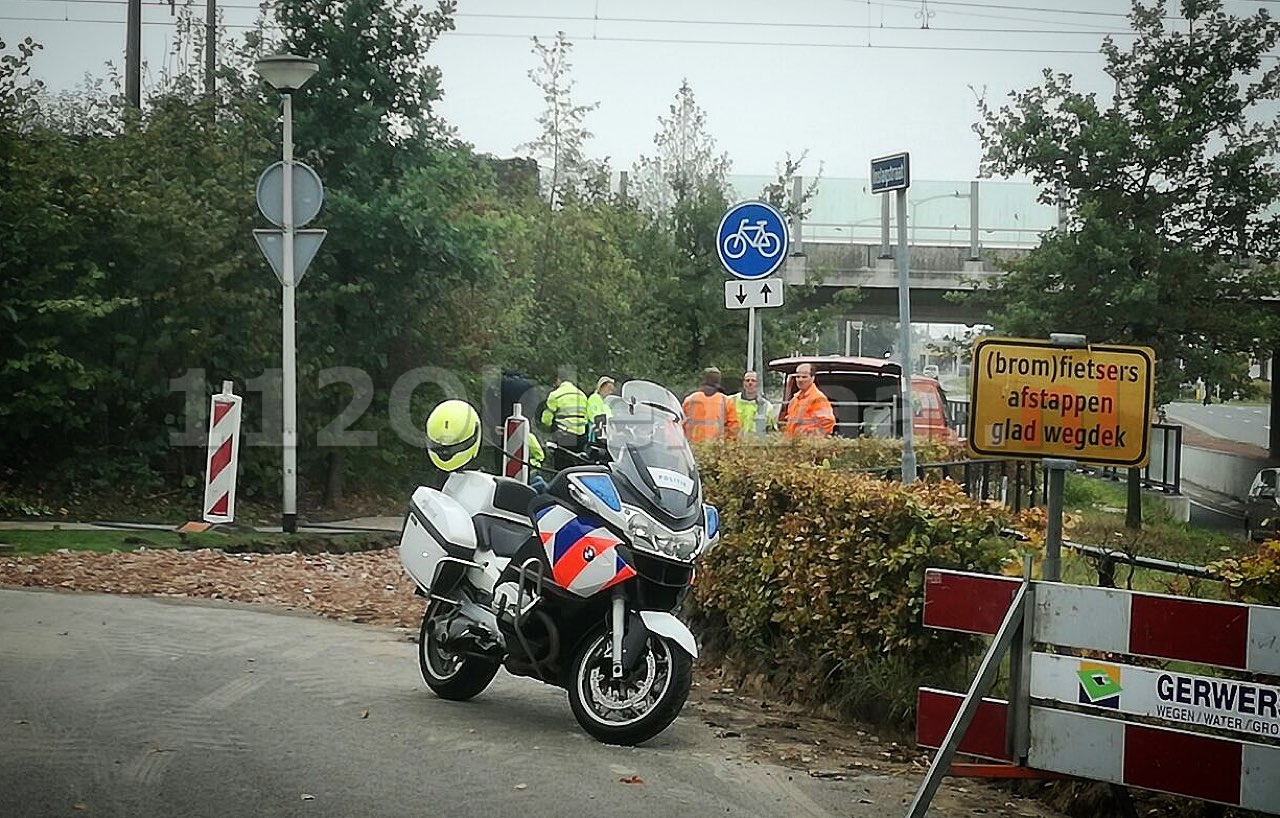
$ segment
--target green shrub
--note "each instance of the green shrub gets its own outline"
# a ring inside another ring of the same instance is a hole
[[[924,569],[938,567],[996,573],[1008,549],[997,533],[1011,518],[1003,508],[971,500],[951,481],[917,482],[906,486],[870,475],[822,465],[835,459],[830,441],[766,447],[729,445],[698,448],[706,498],[721,509],[723,541],[702,560],[694,593],[694,618],[708,647],[749,666],[801,701],[847,705],[851,716],[897,719],[909,714],[915,686],[950,676],[980,645],[973,637],[922,628]],[[835,454],[847,461],[880,458],[885,450],[880,441],[835,442]],[[871,668],[891,671],[895,684],[869,678]]]

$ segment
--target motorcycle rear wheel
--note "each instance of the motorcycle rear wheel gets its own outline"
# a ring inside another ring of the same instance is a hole
[[[668,727],[679,714],[689,694],[692,680],[692,658],[674,642],[650,632],[643,656],[635,669],[616,682],[611,677],[611,639],[608,629],[602,629],[586,639],[573,660],[568,691],[571,708],[577,721],[586,732],[603,743],[619,745],[635,745],[654,737]]]
[[[444,631],[453,608],[450,604],[434,600],[429,603],[423,618],[419,636],[419,651],[420,669],[425,683],[438,696],[447,700],[464,701],[471,699],[486,689],[498,672],[500,665],[498,661],[452,652],[442,644],[439,637]]]

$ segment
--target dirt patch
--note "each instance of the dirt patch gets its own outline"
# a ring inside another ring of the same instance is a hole
[[[0,555],[0,584],[128,594],[217,599],[264,604],[308,611],[339,620],[416,628],[423,608],[421,598],[414,596],[414,583],[405,575],[393,548],[344,554],[271,553],[232,553],[209,549],[188,551],[144,548],[131,552],[60,552],[37,556]]]

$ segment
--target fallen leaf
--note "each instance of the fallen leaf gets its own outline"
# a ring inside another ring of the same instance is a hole
[[[369,710],[366,709],[361,712],[360,718],[363,719],[367,719],[369,716]]]
[[[644,781],[637,775],[633,775],[625,777],[619,779],[620,783],[629,784],[644,784]]]
[[[88,805],[83,802],[77,802],[72,805],[72,809],[78,811],[83,811],[88,809]]]
[[[306,801],[311,801],[315,800],[315,796],[304,792],[301,796],[301,800]]]
[[[515,784],[514,789],[517,790],[525,790],[529,786],[525,783],[520,783],[516,785]]]

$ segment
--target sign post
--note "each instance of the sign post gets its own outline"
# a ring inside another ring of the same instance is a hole
[[[909,266],[907,236],[907,190],[910,185],[910,157],[908,152],[871,159],[871,194],[878,194],[896,191],[898,241],[896,250],[899,285],[901,384],[901,406],[903,449],[901,470],[903,484],[913,482],[916,476],[916,463],[913,445],[912,377],[913,363],[911,340]]]
[[[276,266],[272,248],[254,233],[282,283],[282,310],[283,488],[282,531],[293,534],[296,530],[297,473],[296,344],[295,288],[311,257],[304,259],[300,270],[295,270],[297,258],[297,229],[314,218],[322,202],[323,190],[315,171],[293,160],[292,97],[319,69],[319,64],[293,54],[261,56],[254,64],[260,76],[282,95],[282,161],[268,168],[260,177],[257,189],[257,202],[264,216],[283,229],[278,243],[280,263]],[[323,238],[321,234],[302,243],[314,254]]]
[[[746,359],[746,371],[756,370],[755,355],[757,324],[757,308],[783,306],[782,281],[768,277],[780,268],[787,257],[789,238],[785,219],[777,209],[765,202],[749,201],[735,205],[724,214],[717,232],[716,246],[718,256],[724,268],[739,280],[725,282],[725,306],[729,309],[748,309],[748,335]]]
[[[326,230],[299,230],[318,215],[323,199],[323,187],[317,173],[308,166],[293,160],[292,117],[292,93],[284,93],[283,98],[283,161],[272,164],[261,174],[256,187],[256,198],[260,213],[282,230],[254,229],[254,237],[282,286],[283,452],[283,495],[282,530],[287,533],[296,532],[297,474],[296,355],[296,325],[295,298],[296,288],[327,234]]]

